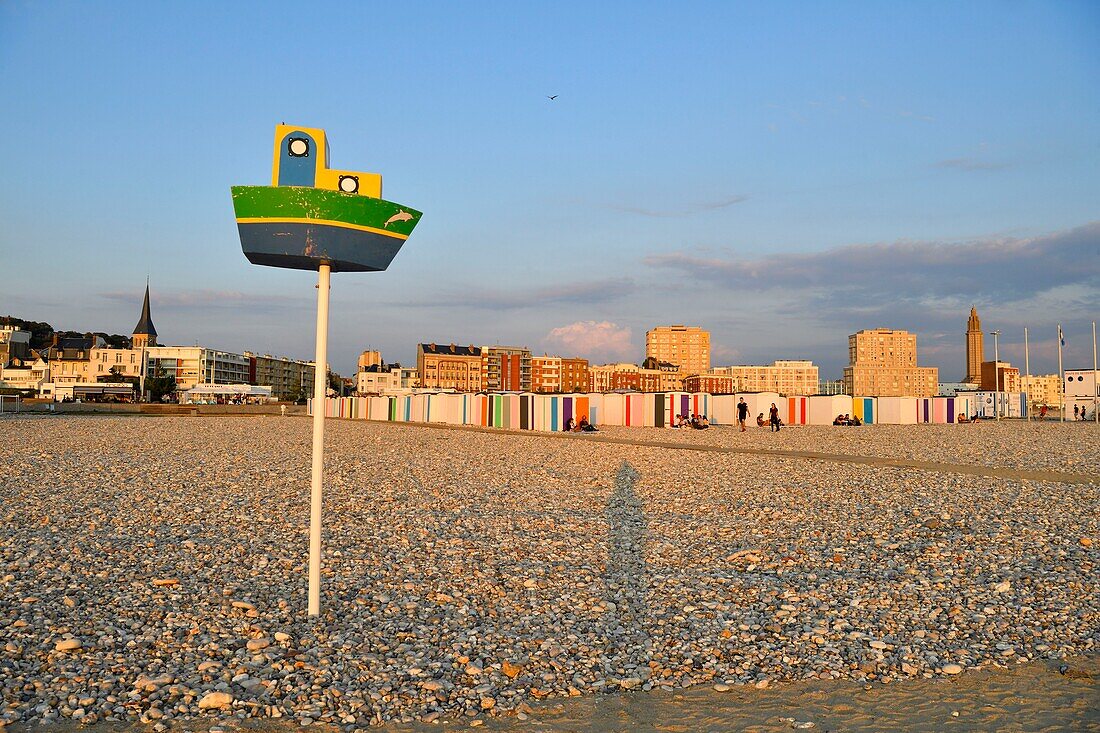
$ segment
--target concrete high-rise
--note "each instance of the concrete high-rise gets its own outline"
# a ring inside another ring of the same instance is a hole
[[[705,374],[711,371],[710,333],[698,327],[689,327],[682,325],[656,327],[646,332],[646,357],[673,364],[679,367],[681,375]]]
[[[962,382],[976,384],[981,384],[983,356],[983,335],[979,318],[976,310],[973,306],[970,313],[966,335],[966,342],[967,364],[966,375]]]
[[[938,389],[938,368],[917,366],[917,348],[915,335],[903,330],[874,329],[861,331],[849,336],[850,365],[844,368],[845,391],[854,396],[902,396],[925,397],[936,396]]]

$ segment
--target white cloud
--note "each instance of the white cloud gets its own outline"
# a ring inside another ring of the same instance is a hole
[[[632,333],[630,328],[606,321],[580,321],[552,329],[544,339],[546,346],[561,348],[564,356],[578,356],[596,360],[611,360],[632,358],[635,354],[635,347],[631,338]]]

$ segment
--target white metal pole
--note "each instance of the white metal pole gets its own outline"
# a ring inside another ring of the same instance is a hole
[[[999,420],[1001,416],[1000,403],[1000,391],[1001,385],[999,359],[999,338],[1000,330],[995,330],[991,332],[995,340],[995,410],[996,420]]]
[[[1059,382],[1059,390],[1061,399],[1060,422],[1064,422],[1066,410],[1065,399],[1065,392],[1062,353],[1062,330],[1059,323],[1057,337],[1058,360]]]
[[[1098,381],[1097,346],[1097,341],[1096,322],[1092,321],[1093,341],[1094,373],[1094,422],[1100,423],[1100,410],[1097,409],[1100,404],[1100,381]]]
[[[1027,420],[1030,422],[1030,402],[1031,396],[1029,393],[1031,388],[1029,362],[1028,339],[1028,330],[1025,326],[1024,330],[1025,352],[1025,396],[1024,401]]]
[[[324,428],[327,370],[327,347],[329,296],[331,266],[327,263],[322,263],[319,268],[317,307],[314,399],[310,517],[308,615],[317,616],[320,612],[321,548],[323,458]]]

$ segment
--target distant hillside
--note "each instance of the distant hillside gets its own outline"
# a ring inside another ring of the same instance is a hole
[[[86,332],[64,331],[55,331],[51,324],[44,322],[30,321],[8,315],[9,316],[0,316],[0,325],[16,326],[31,333],[30,348],[37,350],[48,348],[52,343],[55,333],[61,337],[76,337],[90,335]],[[131,340],[129,336],[99,332],[90,332],[103,338],[111,348],[130,348]]]

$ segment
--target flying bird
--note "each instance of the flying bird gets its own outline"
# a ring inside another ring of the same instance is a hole
[[[555,95],[546,97],[550,100],[554,100],[560,95],[555,94]]]

